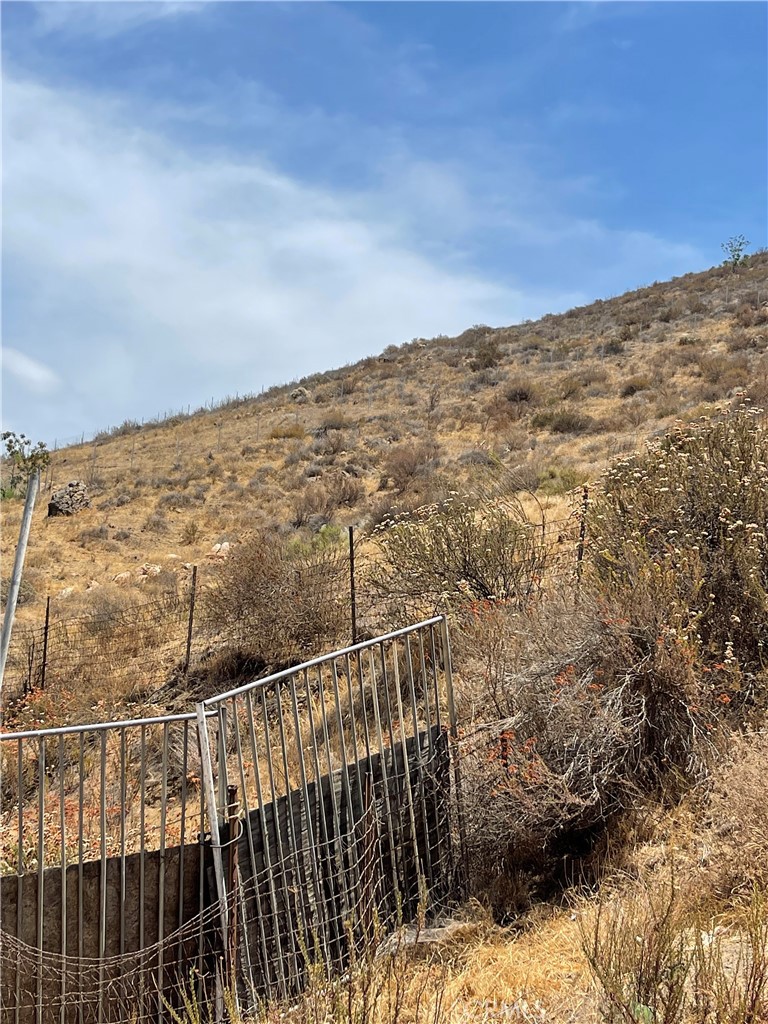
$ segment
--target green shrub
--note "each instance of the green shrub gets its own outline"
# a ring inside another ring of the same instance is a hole
[[[547,556],[540,540],[539,528],[527,521],[520,506],[512,499],[497,500],[480,509],[454,495],[445,500],[384,521],[373,531],[380,557],[373,572],[372,586],[386,602],[396,605],[400,615],[442,609],[462,602],[499,601],[521,606],[538,590]]]
[[[649,640],[652,644],[673,642],[685,646],[694,662],[712,679],[713,689],[743,704],[753,699],[756,686],[764,680],[768,642],[768,442],[763,415],[741,410],[725,418],[678,428],[665,438],[648,444],[646,452],[619,460],[607,474],[603,493],[594,502],[589,512],[593,582],[603,595],[630,609],[638,592],[655,593],[662,634]]]
[[[557,410],[543,411],[535,415],[532,419],[532,426],[536,428],[547,428],[554,433],[584,433],[594,428],[595,422],[591,416],[582,413],[575,409],[563,408]]]

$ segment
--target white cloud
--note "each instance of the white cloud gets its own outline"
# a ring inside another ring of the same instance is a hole
[[[51,363],[67,385],[61,407],[36,410],[47,434],[64,433],[59,421],[95,427],[237,390],[245,391],[349,361],[414,336],[459,331],[474,322],[509,322],[531,314],[531,303],[548,303],[542,296],[531,298],[465,270],[449,269],[421,254],[407,231],[384,217],[380,202],[345,197],[297,183],[260,160],[190,154],[135,126],[120,106],[9,77],[5,89],[5,264],[27,300],[11,317],[16,345]]]
[[[42,395],[48,395],[55,391],[60,383],[58,375],[48,366],[36,360],[13,348],[5,345],[0,353],[3,371],[6,371],[27,390]]]
[[[35,29],[40,34],[56,33],[64,35],[86,35],[103,40],[140,27],[148,23],[199,13],[215,0],[185,0],[181,3],[174,0],[43,0],[33,4],[36,16]]]
[[[337,124],[315,109],[307,115],[319,152],[333,150],[340,139],[356,139],[357,160],[368,160],[367,190],[321,188],[287,175],[254,148],[253,139],[273,138],[285,121],[284,137],[303,138],[301,111],[288,111],[267,92],[258,92],[260,131],[244,118],[241,151],[175,144],[167,127],[194,116],[194,109],[147,109],[6,74],[4,93],[4,270],[6,281],[6,332],[19,354],[63,382],[55,402],[29,402],[7,385],[4,405],[15,421],[49,439],[265,386],[342,364],[414,337],[459,332],[474,323],[508,324],[694,268],[703,261],[694,249],[643,232],[612,229],[596,220],[567,213],[575,197],[606,191],[600,178],[546,181],[523,152],[504,151],[492,138],[457,139],[451,163],[413,151],[413,143],[375,128],[361,138],[349,120]],[[239,127],[241,110],[219,95],[217,105],[200,105],[200,139],[207,141],[210,117],[224,109]]]

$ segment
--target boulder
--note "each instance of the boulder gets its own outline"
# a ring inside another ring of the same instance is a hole
[[[310,392],[304,387],[300,386],[290,392],[290,397],[292,401],[298,404],[303,404],[309,401],[311,397]]]
[[[90,507],[90,499],[88,495],[86,485],[81,481],[71,481],[66,486],[52,493],[48,505],[48,516],[67,516],[72,515],[83,509]]]

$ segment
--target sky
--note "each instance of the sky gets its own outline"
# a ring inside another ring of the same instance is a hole
[[[2,5],[2,426],[54,444],[115,425],[261,389],[348,363],[417,337],[459,333],[474,324],[510,325],[720,263],[722,241],[743,233],[753,250],[768,243],[768,4],[752,2],[309,3],[7,0]]]

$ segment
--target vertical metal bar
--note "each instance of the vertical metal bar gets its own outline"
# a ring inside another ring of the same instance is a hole
[[[318,934],[312,938],[320,941],[323,956],[327,958],[328,952],[324,910],[325,909],[318,872],[317,859],[317,849],[308,784],[296,689],[295,676],[291,674],[289,681],[297,749],[298,751],[302,800],[307,829],[308,849],[307,853],[310,864],[315,903],[315,914]],[[322,793],[318,795],[322,800]]]
[[[429,629],[432,670],[432,674],[435,694],[435,723],[439,731],[442,732],[442,713],[441,706],[442,704],[438,676],[438,657],[435,636],[435,630],[433,625],[430,625]]]
[[[20,533],[15,555],[14,564],[6,598],[6,605],[0,638],[0,697],[1,699],[4,672],[23,571],[25,555],[32,521],[34,506],[40,483],[40,473],[36,470],[28,480],[25,504],[20,527]]]
[[[99,919],[99,981],[98,1004],[98,1019],[100,1024],[103,1019],[104,1003],[104,961],[106,954],[106,929],[107,925],[106,914],[107,890],[106,880],[107,876],[106,841],[107,824],[106,819],[106,744],[107,734],[106,730],[102,730],[100,735],[101,741],[100,776],[101,776],[100,797],[100,882]]]
[[[351,524],[348,528],[349,544],[350,587],[351,628],[351,644],[355,645],[357,641],[356,591],[355,580],[355,565],[354,542],[354,528]]]
[[[179,932],[179,945],[177,955],[178,964],[183,962],[184,948],[184,937],[180,930],[185,920],[185,858],[186,836],[186,819],[188,760],[188,752],[189,724],[186,719],[182,724],[182,760],[180,802],[180,826],[179,849],[178,884],[178,905],[177,928]]]
[[[226,891],[223,869],[215,788],[204,704],[199,702],[196,706],[197,724],[201,758],[201,772],[211,837],[212,854],[219,906],[223,948],[226,949],[228,930],[228,921]]]
[[[199,825],[198,841],[199,845],[198,855],[198,904],[199,924],[198,931],[197,996],[199,1004],[203,999],[203,977],[205,946],[205,936],[203,918],[205,907],[205,874],[206,870],[205,855],[206,842],[205,821],[205,788],[202,782],[203,769],[202,764],[202,754],[200,751],[200,777],[199,782],[200,788]]]
[[[271,791],[271,800],[273,808],[273,822],[278,851],[279,864],[282,881],[286,914],[290,923],[291,907],[290,902],[290,888],[279,820],[279,803],[275,785],[274,769],[271,746],[271,740],[269,720],[264,689],[260,689],[262,717],[264,728],[264,739],[268,773]],[[287,927],[291,950],[291,959],[295,976],[299,976],[299,965],[297,945],[293,927]],[[268,842],[267,836],[264,842]]]
[[[294,895],[297,912],[297,924],[301,918],[300,926],[303,932],[302,939],[305,950],[310,948],[311,933],[305,900],[303,897],[306,890],[306,868],[303,864],[299,839],[296,834],[294,815],[284,722],[283,709],[282,680],[278,679],[275,684],[275,695],[278,719],[278,731],[285,782],[285,793],[288,829],[288,840],[292,861],[294,865]]]
[[[395,752],[396,742],[394,730],[394,726],[389,689],[389,676],[387,670],[385,643],[381,641],[377,645],[380,653],[382,678],[381,679],[384,698],[384,702],[387,718],[387,728],[389,732],[391,757],[395,759]],[[393,760],[393,770],[396,771],[396,765]]]
[[[350,657],[348,653],[345,656],[345,672],[347,683],[347,693],[349,705],[349,722],[351,739],[354,752],[356,781],[361,814],[365,806],[362,786],[360,757],[358,749],[357,734],[357,725],[354,707],[354,698],[352,685]]]
[[[36,938],[38,955],[37,964],[37,979],[36,1024],[42,1024],[43,999],[42,980],[42,961],[44,914],[44,873],[45,791],[46,765],[45,737],[40,735],[38,743],[38,819],[37,868],[38,875],[37,900],[37,919]]]
[[[126,828],[127,804],[127,781],[126,777],[127,741],[125,728],[120,728],[120,802],[121,814],[120,837],[120,934],[121,978],[123,974],[123,963],[122,958],[125,953],[126,878]]]
[[[78,800],[78,954],[81,962],[84,958],[84,879],[83,875],[84,857],[84,750],[85,734],[81,732],[79,739],[79,777]],[[78,1014],[79,1024],[83,1024],[83,972],[78,972]]]
[[[333,837],[328,825],[323,788],[323,778],[318,751],[318,744],[313,705],[313,699],[309,679],[309,671],[305,668],[303,672],[310,732],[312,739],[312,751],[314,767],[318,809],[318,823],[322,845],[319,851],[323,862],[326,866],[327,884],[331,889],[333,913],[330,920],[326,922],[330,929],[328,941],[338,941],[341,937],[341,929],[333,927],[336,920],[336,898],[338,894],[337,879],[334,871],[328,867],[329,863],[330,843]],[[329,781],[332,791],[333,785],[333,780],[329,775]],[[322,690],[319,697],[322,699]]]
[[[342,779],[347,807],[352,811],[352,798],[348,772],[348,758],[343,717],[341,706],[339,684],[336,659],[331,662],[331,676],[333,688],[334,703],[336,714],[339,744],[339,751]]]
[[[217,748],[218,770],[218,803],[222,820],[226,805],[228,782],[227,761],[228,733],[228,713],[226,704],[221,704],[218,709],[218,741]]]
[[[58,755],[59,765],[59,787],[61,849],[61,954],[62,958],[67,956],[67,864],[66,841],[65,791],[64,768],[65,761],[64,736],[60,734]],[[62,969],[60,984],[60,1023],[65,1024],[66,977],[66,971]]]
[[[46,609],[44,629],[43,646],[41,673],[41,680],[40,684],[41,690],[45,690],[45,682],[49,636],[50,610],[50,603],[51,599],[49,595],[46,600]]]
[[[431,764],[434,756],[434,745],[432,731],[432,717],[430,707],[428,677],[426,665],[423,630],[418,630],[419,660],[423,689],[423,697],[427,732],[429,759]]]
[[[158,873],[158,922],[157,935],[158,957],[157,972],[158,998],[158,1022],[162,1024],[164,1017],[164,995],[165,991],[164,976],[164,956],[163,941],[164,937],[166,848],[166,832],[168,787],[167,783],[168,765],[168,744],[169,722],[163,722],[161,766],[161,800],[160,839]]]
[[[413,802],[413,785],[411,777],[410,762],[405,731],[398,656],[398,639],[393,638],[390,648],[392,660],[397,709],[402,753],[405,793],[410,826],[411,842],[414,858],[414,867],[417,873],[417,896],[423,874],[418,844],[418,840]],[[407,636],[403,640],[407,644]]]
[[[23,889],[23,876],[25,872],[24,859],[23,820],[24,791],[23,780],[23,741],[19,739],[17,743],[17,776],[18,798],[18,830],[17,863],[16,925],[16,937],[21,940],[21,933]],[[17,957],[15,985],[15,1005],[14,1024],[19,1024],[19,1019],[21,995],[21,973],[20,962]]]
[[[376,674],[375,659],[373,648],[368,649],[371,678],[371,690],[373,701],[374,717],[376,729],[376,738],[379,751],[380,766],[382,778],[383,799],[387,824],[387,834],[390,851],[390,866],[392,874],[393,893],[397,893],[397,874],[395,834],[392,811],[389,778],[378,694],[378,682]]]
[[[371,767],[371,741],[368,718],[368,712],[365,691],[365,684],[362,651],[358,648],[356,655],[358,674],[358,680],[361,702],[361,707],[366,751],[366,755],[368,762],[368,770],[370,773]]]
[[[450,644],[447,626],[447,618],[443,616],[440,628],[441,632],[450,729],[450,734],[452,742],[451,759],[453,763],[457,813],[459,830],[461,865],[464,876],[464,885],[468,877],[467,845],[460,768],[460,758],[458,748],[458,728],[453,687],[452,664]]]
[[[433,881],[426,800],[426,787],[421,736],[419,728],[411,646],[412,634],[403,637],[406,657],[406,667],[413,723],[414,747],[414,755],[416,762],[418,795],[422,818],[421,820],[424,857],[426,864],[427,879],[430,887]]]
[[[185,676],[188,672],[190,662],[193,630],[194,616],[196,596],[197,572],[197,565],[194,565],[192,569],[188,623],[184,665],[183,669]]]
[[[145,823],[146,797],[146,725],[142,724],[140,728],[140,777],[139,794],[140,804],[139,808],[140,814],[139,833],[140,851],[139,882],[139,949],[143,949],[145,945]]]
[[[250,806],[248,797],[247,784],[240,731],[240,722],[234,698],[233,703],[233,710],[235,738],[242,794],[242,804],[244,812],[244,826],[248,847],[250,863],[251,881],[254,887],[254,916],[258,923],[260,941],[263,963],[268,966],[268,953],[263,916],[260,905],[260,894],[258,890],[258,873],[253,838]],[[255,994],[255,981],[249,952],[247,958],[248,984],[251,992]],[[242,926],[244,937],[247,943],[248,935],[248,923],[245,907],[243,907]],[[254,758],[254,771],[258,772],[258,767]]]
[[[246,695],[246,707],[256,786],[265,870],[268,885],[272,919],[272,931],[277,949],[277,961],[275,965],[275,972],[280,988],[280,995],[284,998],[287,994],[285,983],[281,931],[271,854],[271,842],[266,820],[264,795],[262,789],[260,773],[260,763],[256,738],[251,690]],[[267,987],[271,988],[269,975],[267,977]],[[269,962],[265,960],[265,969],[269,970]],[[268,744],[268,736],[265,742]]]
[[[227,895],[231,904],[229,916],[229,933],[227,937],[226,963],[227,967],[226,986],[235,1002],[235,1009],[237,1009],[238,959],[238,892],[236,888],[236,882],[238,875],[238,832],[239,822],[238,787],[230,784],[227,791],[228,856],[227,863]],[[236,707],[232,711],[236,716]]]

